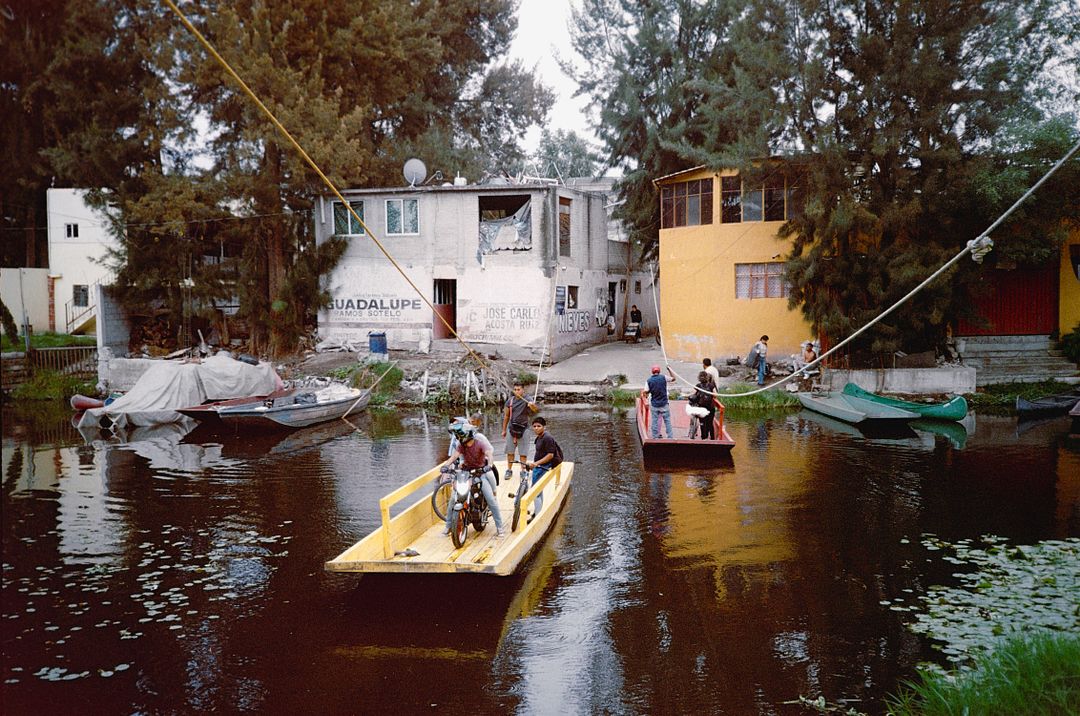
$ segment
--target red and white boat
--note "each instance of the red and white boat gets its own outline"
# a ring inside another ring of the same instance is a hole
[[[651,437],[651,408],[648,398],[637,397],[637,423],[639,436],[642,442],[643,454],[646,460],[666,463],[682,462],[706,463],[712,460],[726,458],[735,444],[724,424],[724,406],[718,402],[714,422],[716,439],[703,440],[699,438],[690,438],[690,417],[686,412],[687,400],[669,400],[669,406],[674,438],[669,439],[665,437],[655,438]],[[661,423],[661,436],[665,432]]]

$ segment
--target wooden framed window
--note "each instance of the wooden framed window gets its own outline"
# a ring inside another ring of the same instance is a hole
[[[661,189],[661,228],[669,228],[707,224],[711,224],[713,219],[712,199],[713,195],[713,180],[709,178],[665,185]]]
[[[781,172],[776,171],[766,178],[764,184],[764,221],[783,221],[785,217],[785,177]]]
[[[790,294],[790,285],[783,279],[784,267],[784,262],[770,262],[766,263],[744,264],[735,264],[735,299],[787,298]]]
[[[787,191],[787,208],[786,215],[789,220],[803,217],[805,209],[806,197],[806,176],[803,174],[793,175],[788,177]]]
[[[721,208],[722,212],[721,223],[738,223],[742,221],[742,206],[741,179],[737,176],[727,176],[721,178]]]

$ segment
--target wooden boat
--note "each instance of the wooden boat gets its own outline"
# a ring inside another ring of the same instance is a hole
[[[735,444],[724,424],[724,405],[718,405],[714,424],[716,439],[705,440],[689,438],[690,418],[686,413],[687,400],[673,400],[669,401],[673,438],[652,438],[650,420],[651,407],[649,399],[639,396],[636,401],[637,425],[644,456],[647,460],[674,461],[696,461],[723,458],[728,455]],[[664,434],[662,425],[660,435]]]
[[[86,410],[104,407],[105,401],[99,399],[86,396],[79,394],[75,394],[70,399],[70,404],[73,410],[80,413]]]
[[[299,392],[265,401],[257,401],[216,407],[217,416],[223,427],[237,429],[295,429],[341,418],[349,413],[365,409],[370,399],[371,391],[332,385],[334,392],[324,389],[311,393]]]
[[[883,421],[905,421],[915,419],[919,417],[916,413],[837,392],[826,392],[817,393],[797,393],[798,398],[806,408],[849,423],[858,424],[868,420]]]
[[[844,395],[851,396],[912,412],[924,418],[956,421],[961,420],[968,414],[968,404],[964,397],[958,395],[943,403],[918,403],[880,395],[863,389],[854,383],[848,382],[842,391]]]
[[[504,479],[495,492],[508,534],[503,540],[497,537],[494,524],[489,521],[486,529],[479,533],[470,528],[464,546],[455,549],[450,536],[443,534],[445,524],[433,510],[431,502],[432,490],[440,474],[438,465],[379,500],[381,523],[377,529],[324,565],[328,572],[383,572],[421,574],[442,573],[474,573],[504,576],[513,574],[549,531],[563,506],[572,481],[574,463],[564,462],[548,472],[522,496],[521,504],[531,507],[536,497],[543,493],[544,502],[540,512],[529,521],[521,518],[516,530],[510,531],[514,505],[507,488],[508,481],[516,488],[518,478]],[[390,512],[394,505],[418,494],[416,499],[391,519]],[[498,465],[501,474],[507,474],[503,463]]]
[[[292,388],[286,388],[264,395],[246,396],[225,400],[211,401],[198,405],[178,409],[177,412],[193,419],[202,424],[221,427],[222,423],[218,413],[219,408],[241,405],[263,404],[267,401],[289,396],[296,391]]]
[[[1060,394],[1047,396],[1033,400],[1027,400],[1018,396],[1016,400],[1016,410],[1020,419],[1024,419],[1057,415],[1063,415],[1070,412],[1080,400],[1080,394],[1073,393],[1071,394]]]

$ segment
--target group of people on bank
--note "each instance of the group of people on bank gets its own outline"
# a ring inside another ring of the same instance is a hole
[[[524,384],[514,383],[512,394],[504,404],[501,435],[504,439],[507,458],[507,479],[512,477],[514,464],[521,465],[519,469],[531,471],[530,484],[535,485],[545,473],[561,464],[563,457],[562,449],[552,435],[547,432],[547,422],[544,417],[532,414],[539,412],[539,406],[524,397]],[[462,469],[471,470],[490,466],[492,470],[483,474],[481,488],[495,523],[498,537],[503,538],[507,534],[495,492],[500,477],[494,464],[494,448],[489,440],[480,430],[483,420],[483,414],[478,412],[467,418],[456,418],[447,429],[452,436],[448,457],[453,458]],[[529,460],[525,433],[530,425],[533,432],[533,458]],[[543,494],[535,499],[532,515],[538,514],[543,504]],[[451,511],[447,510],[445,534],[449,534],[451,526]]]

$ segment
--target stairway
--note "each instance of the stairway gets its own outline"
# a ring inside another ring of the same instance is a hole
[[[999,383],[1020,382],[1039,382],[1052,379],[1064,382],[1080,382],[1080,372],[1075,364],[1068,361],[1048,335],[1016,335],[1012,336],[970,336],[957,338],[957,344],[963,363],[976,369],[976,386],[982,386]]]

